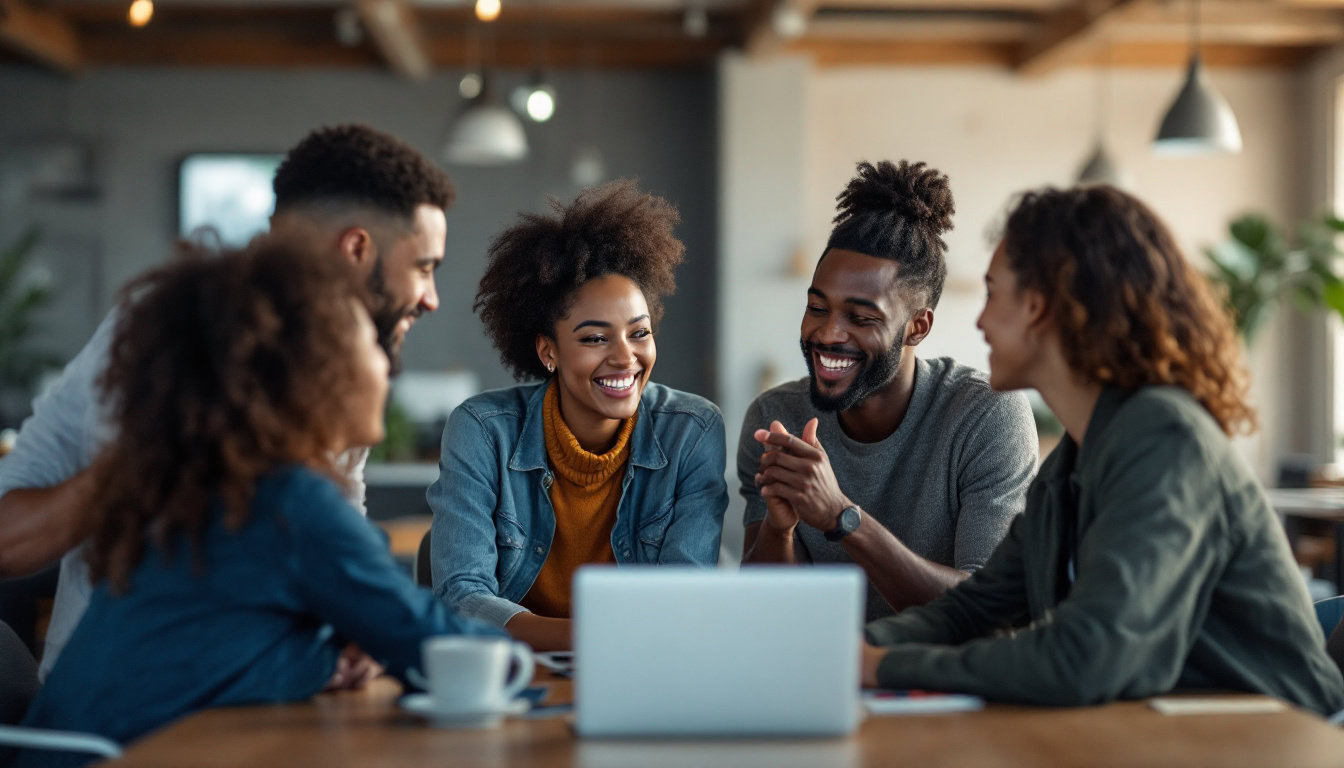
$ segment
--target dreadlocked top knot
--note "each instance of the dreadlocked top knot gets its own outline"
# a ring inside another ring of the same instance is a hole
[[[936,307],[945,281],[947,245],[941,235],[952,228],[952,216],[955,210],[948,177],[923,163],[881,161],[876,164],[860,162],[856,174],[837,197],[838,210],[826,250],[841,249],[898,262],[900,266],[898,284],[911,307]]]
[[[862,162],[857,165],[857,174],[837,197],[838,212],[833,222],[838,225],[865,212],[896,212],[930,227],[938,234],[951,229],[955,208],[947,176],[921,162],[912,164],[902,159],[898,165],[886,160],[875,164]]]

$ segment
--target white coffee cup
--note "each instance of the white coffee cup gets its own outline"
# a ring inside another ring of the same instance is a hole
[[[534,671],[534,660],[530,648],[525,644],[504,638],[469,636],[438,636],[425,639],[422,644],[422,663],[424,674],[414,669],[408,670],[408,679],[429,692],[437,708],[445,711],[484,712],[502,711],[531,682]]]

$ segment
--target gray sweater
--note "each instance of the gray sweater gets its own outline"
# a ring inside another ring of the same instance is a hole
[[[1045,462],[1028,495],[1027,509],[985,567],[933,602],[867,625],[868,640],[891,648],[878,669],[878,681],[885,687],[965,691],[1000,700],[1057,705],[1081,705],[1160,694],[1175,688],[1221,688],[1270,694],[1324,714],[1344,708],[1344,679],[1325,653],[1321,632],[1280,523],[1253,474],[1206,410],[1183,389],[1151,386],[1132,394],[1106,389],[1095,407],[1080,450],[1067,436]],[[1008,636],[994,630],[1027,625]]]
[[[829,457],[842,492],[917,554],[933,562],[970,572],[984,564],[1024,504],[1024,494],[1037,465],[1038,442],[1029,404],[1022,393],[994,393],[983,373],[947,358],[918,359],[911,403],[898,429],[878,443],[860,443],[846,436],[835,413],[820,413],[811,405],[807,378],[777,386],[759,396],[747,409],[737,450],[740,491],[746,501],[744,526],[763,520],[766,508],[753,479],[763,450],[752,434],[777,419],[796,436],[809,418],[819,417],[818,436]],[[804,524],[797,527],[795,551],[800,560],[819,563],[852,562],[841,544],[825,541],[823,533]],[[893,610],[873,587],[868,587],[867,619],[890,615]]]

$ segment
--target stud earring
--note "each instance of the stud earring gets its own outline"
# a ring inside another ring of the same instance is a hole
[[[549,374],[550,373],[554,373],[555,367],[554,363],[547,363],[546,367]]]

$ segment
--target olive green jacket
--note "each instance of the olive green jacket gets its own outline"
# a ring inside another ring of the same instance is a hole
[[[1132,392],[1104,389],[1091,417],[1081,449],[1067,436],[1047,459],[1028,491],[1026,508],[984,567],[933,602],[867,624],[869,642],[891,647],[877,671],[881,686],[970,692],[999,700],[1054,705],[1088,705],[1119,698],[1139,698],[1178,689],[1229,689],[1267,693],[1324,714],[1344,709],[1344,680],[1324,651],[1323,637],[1280,523],[1253,474],[1207,411],[1182,388],[1151,387]]]

